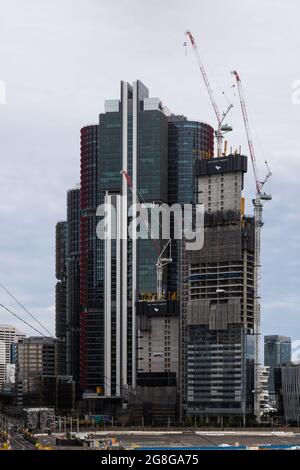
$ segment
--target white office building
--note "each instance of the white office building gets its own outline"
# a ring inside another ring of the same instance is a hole
[[[11,364],[11,345],[18,342],[18,340],[24,338],[26,335],[17,329],[13,326],[9,325],[0,325],[0,389],[2,386],[2,384],[6,382],[7,378],[8,371],[10,370],[10,374],[9,375],[11,380],[11,369],[12,371]]]

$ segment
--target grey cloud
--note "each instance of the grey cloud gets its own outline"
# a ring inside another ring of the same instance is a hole
[[[79,181],[79,129],[83,125],[97,121],[98,113],[102,111],[104,99],[118,97],[120,79],[133,80],[139,77],[148,85],[153,96],[159,96],[172,111],[215,124],[215,119],[191,49],[185,57],[182,45],[186,28],[191,28],[206,63],[218,101],[225,107],[222,88],[235,103],[232,119],[235,129],[228,139],[233,148],[242,145],[243,152],[248,152],[238,101],[234,93],[230,72],[234,67],[240,71],[251,113],[263,151],[254,132],[259,162],[260,174],[264,173],[263,160],[267,158],[274,173],[272,188],[274,199],[265,209],[265,220],[263,254],[264,274],[262,288],[265,333],[271,332],[300,335],[297,278],[297,268],[290,268],[299,252],[299,245],[294,236],[300,229],[297,203],[298,195],[300,106],[291,105],[291,82],[300,78],[299,54],[300,42],[298,19],[300,12],[299,0],[286,2],[275,0],[202,0],[131,1],[67,0],[9,0],[0,0],[0,80],[6,81],[7,105],[0,107],[0,212],[1,222],[0,245],[0,281],[4,282],[53,329],[54,277],[54,227],[57,220],[65,218],[66,190]],[[250,211],[254,188],[252,174],[249,166],[246,192]],[[294,297],[293,305],[285,309],[279,302],[284,302]],[[1,312],[0,321],[14,322]]]

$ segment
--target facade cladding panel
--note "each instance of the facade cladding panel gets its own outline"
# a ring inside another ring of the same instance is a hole
[[[80,225],[80,302],[81,306],[80,323],[80,384],[82,389],[93,390],[98,386],[103,386],[103,308],[101,308],[101,295],[103,291],[103,280],[100,275],[99,260],[99,241],[96,235],[96,211],[99,201],[98,181],[99,177],[99,125],[93,125],[81,128],[81,180],[80,203],[81,212]]]
[[[55,292],[55,322],[56,336],[58,340],[56,352],[56,357],[57,373],[62,374],[66,374],[66,340],[67,318],[66,279],[66,261],[67,239],[67,223],[65,222],[58,222],[56,226],[56,276],[57,280]]]

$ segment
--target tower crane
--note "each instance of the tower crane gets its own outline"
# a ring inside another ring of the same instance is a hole
[[[191,32],[186,30],[186,34],[189,38],[197,60],[198,64],[200,70],[208,92],[210,100],[214,110],[217,120],[217,130],[215,131],[215,135],[217,142],[217,157],[220,157],[222,153],[222,142],[224,134],[228,132],[232,131],[232,127],[223,123],[226,117],[233,106],[232,104],[229,104],[226,110],[221,114],[215,99],[213,91],[211,87],[203,64],[201,60],[195,40]]]
[[[163,270],[168,264],[172,262],[171,254],[170,257],[165,257],[166,250],[169,248],[171,253],[171,238],[166,242],[162,250],[159,244],[155,240],[151,238],[151,228],[147,220],[145,222],[146,227],[158,256],[156,263],[157,288],[157,299],[158,301],[162,300],[163,296]],[[127,184],[129,187],[133,196],[134,196],[133,191],[133,186],[131,177],[128,174],[124,169],[121,173],[126,180]],[[145,203],[141,195],[136,194],[136,203],[141,204],[140,200]]]
[[[236,81],[239,97],[244,123],[255,180],[256,188],[256,195],[252,202],[254,206],[255,243],[254,250],[254,323],[255,345],[255,363],[254,382],[255,404],[255,413],[257,421],[260,422],[260,417],[261,415],[259,394],[261,390],[259,366],[260,326],[261,315],[260,294],[260,282],[261,260],[261,231],[263,224],[263,202],[271,200],[272,196],[262,191],[266,183],[272,175],[267,162],[265,161],[267,168],[267,174],[263,181],[259,181],[255,152],[250,127],[247,110],[244,97],[243,89],[240,77],[238,71],[232,71]]]

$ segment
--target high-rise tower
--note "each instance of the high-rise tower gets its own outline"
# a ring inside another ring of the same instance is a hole
[[[55,306],[55,327],[57,340],[56,351],[56,372],[61,375],[66,374],[66,331],[67,319],[66,274],[67,234],[67,221],[62,221],[57,223],[56,228],[56,275],[57,281],[56,285]]]
[[[291,361],[291,338],[289,337],[277,335],[269,335],[264,337],[264,365],[269,367],[269,382],[268,386],[270,395],[274,397],[275,393],[274,372],[275,368],[284,365],[288,365]]]
[[[253,413],[254,328],[253,319],[253,308],[254,296],[253,281],[254,259],[254,230],[253,219],[244,216],[242,192],[244,184],[244,175],[247,170],[247,159],[244,155],[235,154],[221,157],[198,160],[196,166],[198,202],[204,204],[205,216],[204,247],[198,251],[183,251],[181,304],[182,308],[182,333],[181,337],[182,357],[181,369],[182,391],[182,408],[183,414],[201,419],[221,419],[231,416],[245,419],[247,414]]]
[[[99,173],[100,169],[99,160],[99,125],[91,125],[81,129],[81,156],[80,207],[81,211],[80,222],[80,302],[81,306],[80,321],[80,385],[83,390],[95,391],[97,386],[103,386],[103,363],[104,359],[103,342],[103,293],[103,281],[99,267],[99,258],[101,254],[99,250],[99,241],[96,235],[96,209],[99,203],[98,190]]]
[[[194,204],[197,200],[197,191],[195,185],[195,162],[200,158],[207,158],[213,156],[214,146],[214,130],[210,125],[198,121],[188,120],[185,116],[179,115],[172,115],[168,117],[168,191],[169,205],[178,204]],[[180,248],[181,242],[176,240],[172,240],[172,262],[169,266],[168,271],[168,287],[170,291],[179,293],[180,287]]]
[[[160,402],[159,387],[173,387],[176,402],[179,380],[179,290],[180,244],[177,240],[172,243],[172,255],[173,261],[163,273],[163,294],[159,308],[155,307],[157,286],[156,267],[158,254],[165,244],[163,240],[136,239],[129,236],[128,229],[138,210],[132,203],[139,200],[143,207],[151,208],[166,204],[190,204],[197,194],[194,183],[195,161],[202,157],[210,157],[213,153],[213,129],[209,125],[171,114],[158,98],[149,97],[149,92],[143,83],[138,80],[132,84],[121,82],[120,99],[105,100],[104,113],[99,115],[99,123],[81,128],[81,170],[80,189],[69,191],[68,196],[66,275],[66,351],[67,372],[76,377],[78,314],[80,310],[79,334],[80,352],[79,377],[84,400],[88,400],[91,408],[100,410],[104,402],[106,408],[124,400],[146,402],[151,394]],[[103,239],[99,236],[99,226],[104,214],[100,209],[105,204],[111,203],[110,226],[116,236]],[[125,171],[132,184],[121,175]],[[80,299],[75,292],[79,283]],[[166,402],[170,395],[164,394]],[[150,395],[143,393],[147,389]]]
[[[0,327],[0,388],[6,382],[8,370],[13,362],[12,353],[12,345],[16,345],[19,339],[25,338],[25,334],[21,332],[13,326],[4,324],[1,324]]]
[[[79,332],[80,310],[80,188],[69,189],[67,196],[67,249],[66,272],[66,353],[66,373],[72,376],[77,386],[79,385],[80,371],[80,351]]]

